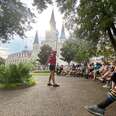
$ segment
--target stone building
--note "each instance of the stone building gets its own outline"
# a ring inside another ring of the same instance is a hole
[[[40,49],[39,44],[37,32],[36,33],[35,38],[33,44],[33,49],[31,51],[27,49],[27,46],[25,46],[25,49],[23,51],[15,53],[8,55],[7,59],[6,60],[6,64],[11,64],[26,63],[31,62],[37,59],[37,54],[38,54]]]

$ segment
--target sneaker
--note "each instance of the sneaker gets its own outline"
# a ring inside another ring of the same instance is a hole
[[[49,86],[52,86],[52,84],[50,83],[46,84]]]
[[[106,84],[101,87],[105,88],[109,88],[110,87]]]
[[[105,110],[100,108],[96,105],[91,105],[93,106],[85,106],[85,109],[89,112],[97,116],[104,116]]]
[[[61,85],[55,84],[54,83],[53,87],[59,87]]]

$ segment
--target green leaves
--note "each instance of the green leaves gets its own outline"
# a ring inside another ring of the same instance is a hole
[[[64,14],[65,19],[67,28],[73,32],[78,38],[90,41],[91,40],[95,45],[95,42],[97,46],[97,44],[100,39],[101,38],[105,36],[109,36],[111,42],[115,50],[116,50],[116,41],[113,36],[115,34],[114,31],[116,31],[115,24],[116,18],[116,4],[115,0],[80,0],[80,2],[78,5],[78,0],[57,0],[58,6],[63,9],[62,11]],[[108,30],[113,30],[109,35]],[[67,2],[70,1],[72,2]],[[113,27],[114,25],[114,29]]]
[[[31,28],[30,22],[31,22],[35,21],[33,19],[34,15],[30,10],[30,9],[24,6],[22,2],[15,0],[9,0],[5,2],[1,2],[0,7],[0,14],[1,12],[0,19],[0,41],[5,42],[6,42],[11,39],[13,39],[14,34],[15,35],[18,35],[22,37],[24,37],[25,34],[24,34],[26,30],[32,29]]]
[[[93,45],[91,41],[81,40],[76,41],[79,43],[77,43],[78,49],[76,50],[75,61],[80,62],[81,62],[89,60],[90,57],[91,59],[91,57],[96,55],[96,46],[95,48],[94,43]]]
[[[70,39],[66,41],[62,49],[61,50],[61,54],[63,58],[61,59],[68,62],[69,63],[72,61],[81,62],[86,61],[91,57],[96,55],[96,47],[92,43],[91,41],[89,42],[85,40],[75,39]]]
[[[69,40],[68,41],[67,40],[65,44],[64,44],[62,49],[61,50],[61,54],[62,58],[61,59],[67,62],[68,62],[69,65],[70,63],[70,62],[74,60],[74,57],[76,53],[76,49],[77,45],[76,47],[74,43],[72,42],[74,41]]]
[[[34,1],[33,5],[37,7],[39,13],[40,12],[41,12],[48,7],[49,4],[52,4],[52,0],[34,0],[33,3]]]
[[[38,59],[39,57],[38,61],[39,59],[40,64],[45,65],[47,62],[49,56],[52,49],[51,47],[47,45],[43,45],[40,49],[41,49],[39,54],[38,55]]]
[[[14,65],[16,64],[12,64],[7,66],[3,65],[0,65],[0,83],[8,84],[9,83],[22,83],[22,84],[30,78],[31,78],[30,72],[31,66],[30,68],[28,64],[22,64]]]

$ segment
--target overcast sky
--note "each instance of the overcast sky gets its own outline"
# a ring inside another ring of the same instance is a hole
[[[33,27],[31,31],[26,32],[27,38],[26,37],[23,41],[21,38],[17,37],[8,44],[0,44],[0,56],[2,56],[6,57],[8,53],[9,54],[13,53],[18,52],[24,49],[24,48],[26,44],[31,51],[32,48],[32,44],[34,40],[34,38],[36,31],[38,32],[39,40],[42,41],[45,39],[45,31],[49,29],[49,23],[52,11],[52,9],[54,9],[56,24],[57,28],[59,32],[60,33],[63,21],[62,18],[62,16],[58,9],[54,4],[54,6],[50,6],[40,14],[37,13],[37,9],[36,11],[35,8],[32,7],[32,0],[20,0],[23,1],[25,4],[26,5],[33,10],[36,15],[36,23],[32,24],[32,28]]]

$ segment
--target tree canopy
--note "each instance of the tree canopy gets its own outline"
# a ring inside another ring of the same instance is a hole
[[[5,42],[11,39],[13,39],[13,35],[18,35],[22,37],[24,37],[25,34],[24,34],[26,30],[29,30],[31,28],[30,23],[31,22],[33,22],[33,18],[34,14],[32,13],[30,9],[25,6],[24,5],[20,0],[0,0],[0,40],[1,42]]]
[[[65,42],[63,46],[63,48],[61,48],[61,54],[62,58],[61,59],[65,61],[66,61],[69,65],[71,61],[73,61],[76,51],[75,52],[76,49],[73,42],[70,41],[72,40],[69,40]]]
[[[37,7],[39,13],[40,12],[41,12],[48,7],[48,5],[53,3],[52,0],[33,0],[33,5]]]
[[[115,50],[116,52],[116,40],[114,36],[116,35],[116,29],[115,25],[116,19],[116,4],[115,0],[80,0],[80,3],[78,3],[78,0],[57,0],[58,5],[63,13],[65,14],[66,24],[67,25],[69,29],[74,30],[74,32],[79,38],[83,39],[92,40],[94,44],[95,43],[96,43],[96,45],[100,38],[101,38],[109,36],[111,42],[113,47]]]
[[[74,38],[75,39],[70,39],[65,42],[62,49],[61,50],[61,54],[63,58],[60,58],[63,60],[69,63],[72,61],[79,62],[87,61],[90,57],[95,56],[96,56],[96,48],[92,43],[91,41],[81,40]]]
[[[38,61],[39,59],[40,64],[45,65],[47,62],[49,56],[52,49],[49,45],[43,45],[40,49],[40,53],[38,55],[38,59],[39,57]]]
[[[76,48],[76,53],[74,59],[77,63],[78,62],[88,61],[89,59],[90,58],[94,56],[96,56],[96,50],[97,50],[95,46],[93,45],[91,41],[81,40],[76,40],[77,45],[76,43],[77,48],[76,46],[77,50]]]
[[[115,40],[116,33],[116,29],[115,25],[116,19],[116,4],[115,0],[80,0],[80,3],[79,0],[56,0],[57,5],[60,9],[63,14],[64,12],[64,16],[67,28],[71,30],[78,38],[91,41],[95,44],[93,45],[97,45],[97,44],[101,38],[105,38],[109,37],[111,43],[115,51],[116,51],[116,38]],[[2,42],[6,42],[8,40],[12,38],[12,35],[17,34],[22,37],[24,36],[24,34],[25,30],[29,29],[28,27],[30,23],[32,20],[33,13],[25,6],[23,4],[20,0],[0,0],[0,39]],[[33,3],[33,5],[37,7],[39,13],[40,12],[41,12],[48,7],[48,5],[53,3],[52,0],[34,0]]]

